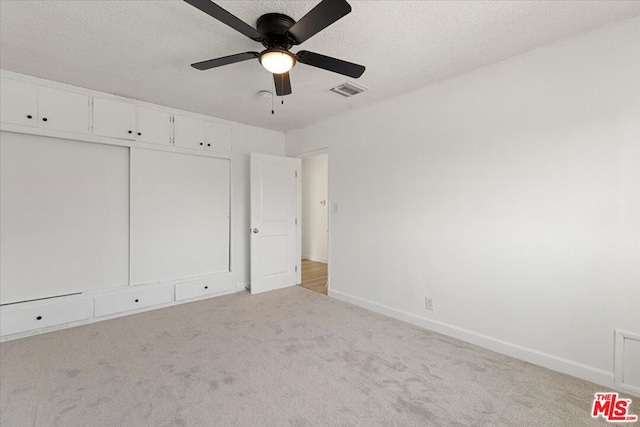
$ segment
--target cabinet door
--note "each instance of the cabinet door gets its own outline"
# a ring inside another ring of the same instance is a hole
[[[2,122],[36,126],[37,124],[37,86],[33,84],[6,79],[2,78],[0,82],[0,118]]]
[[[92,314],[93,302],[91,298],[83,297],[63,297],[47,300],[8,305],[0,307],[0,334],[3,336],[77,321],[89,319]]]
[[[93,109],[93,134],[96,135],[122,139],[134,140],[136,129],[136,106],[130,103],[99,98],[94,98]]]
[[[89,133],[89,96],[73,92],[40,86],[38,86],[38,126],[42,128],[80,133]]]
[[[136,140],[143,142],[157,144],[169,145],[173,136],[173,124],[171,121],[171,114],[167,112],[152,109],[143,107],[137,107],[137,129]]]
[[[204,121],[199,119],[179,115],[175,115],[174,141],[176,147],[196,149],[202,150],[204,147]]]
[[[205,124],[205,149],[211,151],[228,154],[231,154],[231,147],[232,135],[231,126],[224,124],[206,121]]]

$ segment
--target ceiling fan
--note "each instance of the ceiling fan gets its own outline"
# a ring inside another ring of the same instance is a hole
[[[289,71],[298,62],[358,79],[366,71],[364,66],[305,50],[294,53],[288,51],[291,47],[302,43],[351,12],[351,6],[344,0],[323,0],[297,22],[290,17],[279,13],[268,13],[258,18],[255,29],[226,10],[209,0],[183,0],[186,2],[255,41],[259,42],[266,48],[261,52],[245,52],[191,64],[191,66],[199,70],[204,70],[257,58],[263,67],[273,74],[277,96],[288,95],[292,93]]]

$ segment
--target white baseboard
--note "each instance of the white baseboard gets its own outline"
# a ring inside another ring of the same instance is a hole
[[[325,263],[325,264],[328,263],[328,259],[323,257],[319,257],[312,255],[303,255],[302,258],[303,259],[316,262]]]
[[[329,296],[402,321],[448,336],[512,357],[600,385],[608,389],[617,390],[614,381],[614,373],[610,372],[515,344],[442,322],[413,314],[345,293],[329,289]],[[619,391],[629,393],[629,390],[620,390]]]

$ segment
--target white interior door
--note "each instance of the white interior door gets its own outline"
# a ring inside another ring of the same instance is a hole
[[[251,154],[250,163],[251,225],[251,293],[254,294],[295,285],[301,282],[301,271],[299,265],[301,257],[300,216],[301,208],[300,159],[290,158],[259,154]]]

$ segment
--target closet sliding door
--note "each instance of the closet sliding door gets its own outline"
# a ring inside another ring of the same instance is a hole
[[[229,243],[230,231],[230,160],[144,149],[132,149],[131,156],[131,261],[130,280],[132,285],[145,284],[212,275],[228,272],[230,259]]]
[[[5,304],[128,285],[129,264],[129,148],[7,132],[0,132],[0,303]]]

